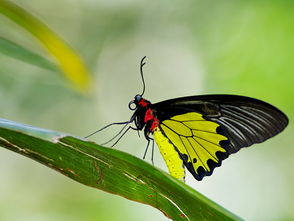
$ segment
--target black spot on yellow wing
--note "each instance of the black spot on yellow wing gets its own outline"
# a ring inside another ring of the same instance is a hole
[[[220,125],[214,122],[210,121],[204,119],[201,114],[194,112],[177,115],[161,122],[160,128],[163,133],[174,146],[183,162],[185,166],[197,180],[202,180],[203,177],[211,175],[215,167],[220,166],[222,160],[228,157],[226,146],[229,143],[228,138],[221,134],[222,130]]]

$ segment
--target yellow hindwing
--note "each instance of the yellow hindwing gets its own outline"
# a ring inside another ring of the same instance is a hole
[[[160,133],[160,138],[165,141],[159,142],[158,146],[163,149],[163,142],[166,146],[169,142],[173,144],[170,148],[171,150],[173,145],[177,148],[178,152],[185,158],[185,165],[192,165],[194,171],[196,175],[202,177],[205,175],[211,175],[213,167],[208,163],[210,159],[210,161],[216,164],[221,163],[217,156],[216,152],[226,152],[226,150],[220,145],[220,141],[227,140],[225,136],[217,133],[218,124],[214,122],[205,120],[201,114],[194,112],[190,112],[185,114],[177,115],[169,119],[165,120],[161,122],[160,127],[163,133]],[[201,175],[199,174],[198,170],[201,166],[204,169],[205,173]],[[174,156],[177,155],[173,152]],[[169,169],[171,167],[168,165]]]

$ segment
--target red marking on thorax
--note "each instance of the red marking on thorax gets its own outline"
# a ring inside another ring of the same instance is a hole
[[[147,109],[146,113],[145,111],[145,116],[144,121],[145,123],[150,120],[153,120],[154,118],[153,112],[152,109],[148,108],[150,109]]]
[[[156,128],[158,127],[160,122],[153,114],[153,110],[150,108],[145,112],[145,116],[144,121],[146,124],[148,121],[152,121],[152,123],[150,129],[153,132],[155,129]]]
[[[145,107],[148,105],[148,101],[147,103],[146,100],[142,98],[138,103],[140,106]]]

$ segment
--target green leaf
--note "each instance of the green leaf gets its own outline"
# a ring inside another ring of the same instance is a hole
[[[0,0],[0,14],[2,14],[13,21],[20,26],[33,35],[41,44],[45,48],[48,53],[52,55],[63,71],[64,75],[75,87],[77,89],[82,92],[88,92],[92,84],[92,80],[88,70],[84,63],[82,59],[68,44],[55,33],[46,25],[36,17],[31,14],[22,8],[11,2],[7,0]]]
[[[0,37],[0,52],[6,55],[11,57],[22,61],[48,70],[58,72],[58,69],[56,65],[50,61],[43,57],[19,45],[7,39]]]
[[[212,220],[216,221],[233,220],[241,220],[241,219],[213,202],[182,182],[175,179],[168,174],[161,170],[156,168],[148,163],[131,155],[115,149],[106,148],[89,141],[57,132],[20,124],[11,121],[0,119],[0,146],[21,154],[37,161],[61,173],[78,182],[104,191],[122,196],[128,199],[150,205],[162,211],[165,215],[173,220]]]

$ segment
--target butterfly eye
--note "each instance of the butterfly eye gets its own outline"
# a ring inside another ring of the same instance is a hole
[[[134,100],[130,101],[132,102],[129,102],[128,106],[130,110],[136,110],[137,106],[138,105],[136,105]]]
[[[135,97],[135,101],[138,103],[142,98],[142,96],[140,95],[136,95]]]

